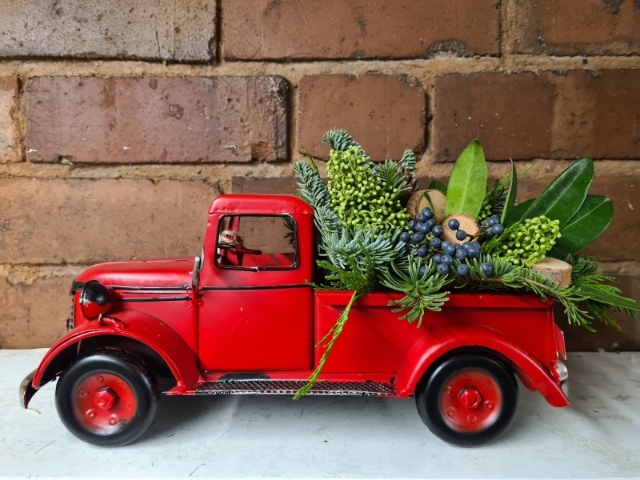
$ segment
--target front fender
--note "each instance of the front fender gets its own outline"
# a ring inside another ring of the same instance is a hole
[[[192,389],[199,382],[200,374],[195,356],[181,336],[165,323],[159,319],[144,313],[133,311],[124,311],[101,322],[95,321],[88,321],[67,334],[59,340],[48,350],[37,369],[24,380],[21,389],[21,403],[27,408],[29,400],[41,386],[51,380],[70,363],[77,354],[77,348],[70,348],[77,345],[80,341],[90,338],[105,335],[125,337],[140,342],[155,351],[166,363],[176,380],[175,391],[182,393]],[[32,380],[27,381],[32,374]]]
[[[569,402],[559,386],[553,379],[548,371],[537,360],[516,344],[510,341],[499,332],[479,325],[454,325],[433,327],[410,348],[401,365],[395,383],[399,396],[413,395],[418,382],[432,365],[444,355],[457,349],[471,347],[487,349],[497,353],[509,361],[525,386],[529,389],[539,391],[552,406],[559,407],[567,406]]]

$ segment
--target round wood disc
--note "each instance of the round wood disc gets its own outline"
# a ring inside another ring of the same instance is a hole
[[[407,203],[407,209],[412,219],[417,219],[417,217],[424,208],[433,206],[433,211],[435,218],[438,223],[444,218],[444,214],[446,201],[446,196],[438,190],[432,189],[430,190],[419,190],[412,194]],[[431,205],[425,196],[425,193],[429,195],[429,199],[431,200]]]
[[[468,236],[476,235],[480,230],[480,228],[473,217],[465,214],[455,214],[445,217],[440,224],[444,228],[444,233],[441,238],[450,242],[453,243],[461,244],[472,240]],[[467,234],[467,238],[463,240],[458,240],[456,237],[456,231],[449,228],[448,223],[452,219],[456,219],[460,222],[459,230],[464,230]]]

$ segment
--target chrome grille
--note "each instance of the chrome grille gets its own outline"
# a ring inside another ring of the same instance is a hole
[[[255,394],[294,395],[307,381],[294,380],[290,381],[282,380],[229,380],[202,384],[192,392],[197,395]],[[395,394],[394,385],[370,381],[364,382],[342,382],[322,381],[317,383],[308,394],[313,395],[347,395],[370,396],[386,396]]]

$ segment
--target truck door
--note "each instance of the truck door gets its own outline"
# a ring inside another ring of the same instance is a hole
[[[199,289],[201,300],[199,314],[199,355],[202,369],[209,371],[306,371],[312,368],[313,292],[307,282],[311,277],[310,256],[301,254],[301,240],[310,243],[310,239],[298,237],[302,221],[304,231],[311,230],[311,216],[269,215],[220,215],[211,217],[207,236],[216,231],[215,241],[209,239],[205,247],[205,263]],[[308,250],[311,245],[302,245]]]

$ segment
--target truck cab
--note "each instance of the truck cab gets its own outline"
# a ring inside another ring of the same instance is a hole
[[[328,334],[350,298],[351,292],[315,291],[313,285],[316,256],[313,208],[297,197],[281,195],[221,195],[211,203],[201,255],[196,257],[103,263],[89,268],[72,282],[73,312],[69,322],[69,332],[48,351],[39,366],[21,382],[20,399],[25,408],[38,389],[57,378],[56,405],[61,420],[73,434],[90,443],[108,446],[129,444],[141,436],[154,419],[159,395],[272,394],[295,394],[318,365],[324,352],[316,345]],[[552,303],[530,295],[453,293],[442,311],[428,314],[420,329],[401,321],[387,304],[403,295],[391,292],[377,292],[360,297],[311,394],[415,397],[421,419],[439,437],[456,445],[477,445],[498,437],[510,423],[517,403],[517,375],[526,387],[541,392],[552,406],[567,406],[566,368],[559,357],[565,356],[562,333],[553,321]],[[170,385],[164,389],[162,379],[169,378]]]

